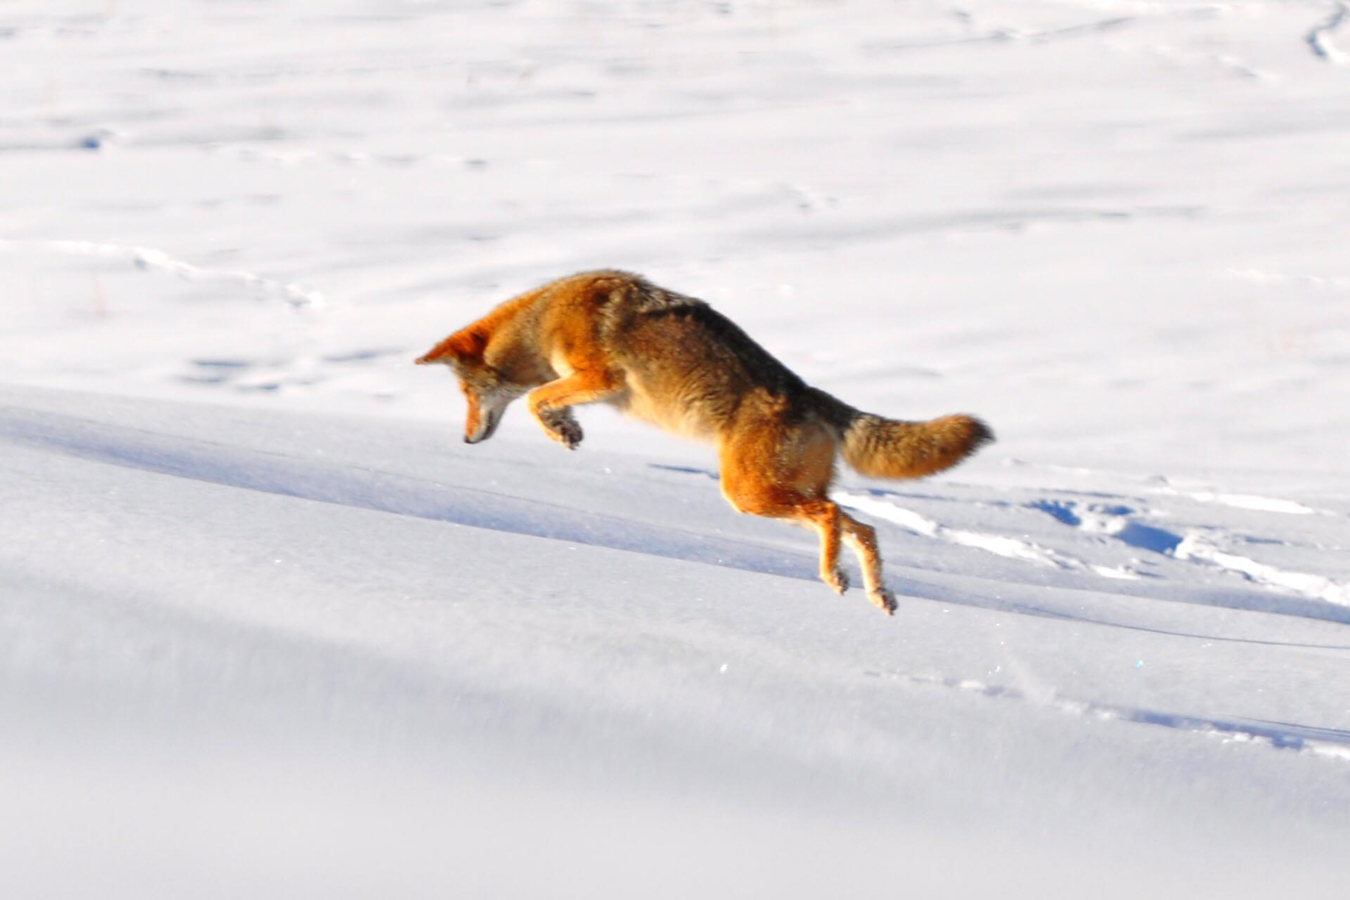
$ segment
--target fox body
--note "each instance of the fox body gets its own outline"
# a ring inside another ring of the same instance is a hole
[[[901,422],[862,412],[807,384],[730,321],[702,301],[660,288],[638,276],[620,271],[596,271],[566,277],[507,301],[479,320],[448,336],[415,362],[448,365],[454,371],[469,405],[464,440],[475,444],[493,435],[508,404],[521,396],[547,435],[570,449],[582,442],[582,431],[570,409],[581,404],[603,402],[674,433],[709,441],[718,448],[723,495],[740,512],[792,521],[816,529],[821,539],[820,578],[841,594],[849,585],[837,562],[842,539],[859,557],[869,600],[890,615],[896,602],[885,585],[874,529],[843,512],[828,496],[838,456],[860,474],[886,478],[916,478],[951,467],[994,437],[986,425],[969,415],[951,415],[924,422]]]

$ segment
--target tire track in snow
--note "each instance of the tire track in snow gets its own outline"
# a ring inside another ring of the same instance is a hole
[[[246,271],[213,269],[194,265],[153,248],[79,241],[37,241],[0,239],[0,250],[40,250],[76,256],[126,260],[142,270],[165,272],[187,280],[202,281],[221,281],[240,284],[256,295],[281,300],[294,309],[319,309],[327,304],[321,291],[306,288],[298,284],[270,279]]]
[[[1036,705],[1078,718],[1148,725],[1215,737],[1232,743],[1249,743],[1274,749],[1294,751],[1350,763],[1350,731],[1294,724],[1218,718],[1171,713],[1139,707],[1068,698],[1051,691],[1040,697],[1015,688],[989,684],[976,680],[869,670],[863,674],[921,687],[937,687],[968,692],[990,698]]]

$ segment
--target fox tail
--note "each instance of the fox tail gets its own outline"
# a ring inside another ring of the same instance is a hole
[[[859,473],[866,476],[896,479],[917,478],[952,467],[995,438],[992,430],[978,418],[963,414],[948,415],[922,422],[899,421],[856,411],[842,431],[842,455],[846,463]]]

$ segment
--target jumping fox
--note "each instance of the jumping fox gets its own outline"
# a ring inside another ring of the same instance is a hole
[[[481,319],[448,336],[415,362],[447,364],[456,374],[468,403],[464,441],[475,444],[492,436],[507,406],[521,395],[548,436],[572,450],[584,436],[571,408],[603,401],[668,431],[713,442],[718,449],[723,495],[739,512],[791,521],[816,529],[821,539],[820,578],[841,594],[849,584],[837,561],[841,538],[858,555],[869,600],[889,615],[896,601],[885,585],[874,529],[852,518],[828,498],[837,456],[862,475],[896,479],[921,477],[951,467],[994,438],[989,427],[969,415],[950,415],[924,422],[896,421],[860,411],[803,381],[735,325],[704,302],[658,287],[634,274],[609,270],[583,273],[557,280],[506,302]]]

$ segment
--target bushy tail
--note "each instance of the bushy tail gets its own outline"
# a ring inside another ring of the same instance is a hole
[[[847,464],[861,474],[874,477],[899,479],[920,477],[951,467],[994,439],[993,431],[979,419],[963,414],[949,415],[923,422],[898,421],[858,412],[843,430],[842,455]]]

